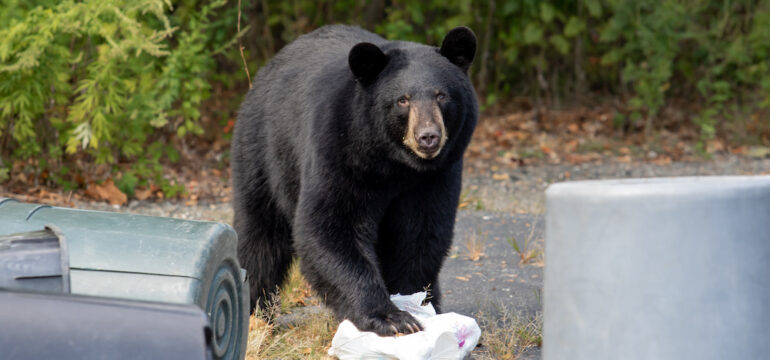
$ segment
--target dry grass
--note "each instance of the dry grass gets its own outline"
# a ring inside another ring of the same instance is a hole
[[[544,264],[543,257],[543,250],[538,246],[534,240],[535,230],[538,224],[537,221],[533,224],[526,224],[530,228],[530,232],[522,245],[513,237],[508,238],[509,243],[520,257],[520,264],[527,264],[542,266]]]
[[[477,194],[478,190],[478,186],[472,186],[465,189],[461,192],[460,197],[458,204],[458,209],[475,210],[484,210],[485,207],[481,199]]]
[[[249,342],[247,346],[246,359],[252,360],[263,359],[332,359],[326,354],[337,326],[336,322],[329,312],[325,311],[307,317],[300,326],[288,328],[280,328],[255,315],[250,318]]]
[[[260,310],[250,318],[249,332],[246,359],[252,360],[263,359],[331,359],[327,352],[337,328],[338,323],[329,311],[325,310],[305,316],[297,326],[278,327],[274,321],[278,317],[306,305],[317,304],[317,300],[311,296],[310,286],[300,273],[296,262],[292,266],[286,283],[278,294],[271,299],[270,306],[266,309]]]
[[[471,233],[466,237],[465,242],[465,246],[467,251],[466,255],[468,259],[475,262],[486,256],[484,252],[485,246],[485,237],[478,233]]]
[[[536,261],[542,254],[542,250],[532,245],[530,239],[525,240],[523,246],[520,246],[516,239],[514,237],[510,237],[508,240],[511,245],[520,257],[520,264],[533,264],[540,263]]]
[[[280,291],[281,308],[283,311],[287,311],[291,308],[299,306],[318,305],[318,301],[312,297],[312,290],[310,285],[301,274],[300,270],[299,261],[295,259],[290,269],[285,283]]]
[[[488,359],[511,360],[519,358],[522,354],[529,349],[542,346],[542,314],[528,317],[521,314],[514,314],[508,309],[498,309],[500,316],[493,316],[488,312],[478,312],[476,317],[482,329],[482,336],[479,342],[483,345],[483,349],[474,352],[475,359],[484,360]]]

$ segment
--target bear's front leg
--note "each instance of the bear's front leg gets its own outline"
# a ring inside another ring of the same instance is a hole
[[[441,291],[439,287],[439,273],[452,244],[456,213],[461,189],[462,162],[457,162],[444,170],[435,172],[432,176],[409,190],[402,193],[392,200],[379,229],[378,260],[389,293],[411,294],[428,289],[429,295],[428,300],[434,307],[437,313],[441,313]]]
[[[391,336],[400,333],[408,334],[422,330],[421,324],[409,314],[398,309],[391,301],[381,273],[377,264],[377,258],[374,246],[377,238],[378,223],[383,212],[379,196],[363,189],[351,188],[349,183],[343,188],[337,184],[303,184],[296,212],[293,231],[295,249],[300,258],[301,271],[321,298],[335,313],[338,318],[351,320],[361,331],[371,331],[383,336]]]

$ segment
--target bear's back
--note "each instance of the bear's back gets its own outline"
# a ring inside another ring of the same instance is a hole
[[[240,109],[233,139],[233,171],[243,178],[255,178],[260,170],[269,175],[267,181],[274,194],[278,194],[275,200],[288,217],[293,213],[299,188],[299,168],[301,160],[316,141],[325,141],[334,138],[312,129],[332,123],[335,118],[333,104],[347,100],[351,95],[348,88],[355,83],[348,65],[348,54],[354,45],[361,42],[384,44],[389,42],[376,35],[356,27],[341,25],[323,26],[310,33],[301,36],[278,52],[256,75],[253,89],[249,91]]]
[[[327,25],[307,34],[302,35],[279,51],[269,63],[259,71],[256,81],[257,86],[277,81],[289,85],[285,82],[297,79],[310,84],[317,76],[345,76],[349,70],[347,66],[347,59],[350,49],[356,44],[362,42],[370,42],[376,44],[382,44],[388,42],[379,36],[359,28],[345,25]]]

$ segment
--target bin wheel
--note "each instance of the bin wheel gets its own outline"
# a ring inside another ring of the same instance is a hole
[[[212,342],[213,354],[216,359],[236,359],[240,356],[239,341],[244,334],[242,334],[244,328],[239,309],[243,308],[242,300],[238,295],[237,273],[233,266],[223,263],[216,272],[207,298],[206,311],[209,317],[212,334]]]

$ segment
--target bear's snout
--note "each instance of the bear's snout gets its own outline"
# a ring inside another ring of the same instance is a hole
[[[437,103],[425,101],[415,101],[410,105],[408,125],[406,133],[404,137],[404,144],[414,152],[419,157],[425,159],[432,159],[437,156],[446,142],[447,136],[441,111]]]
[[[431,155],[439,149],[440,140],[441,136],[441,129],[434,124],[432,124],[427,126],[417,129],[415,136],[419,148],[421,152]]]

